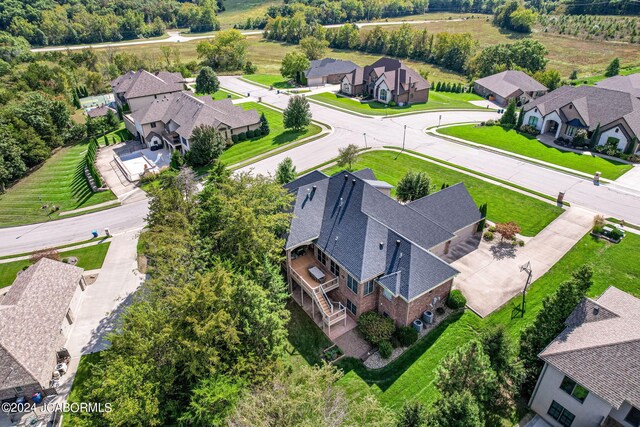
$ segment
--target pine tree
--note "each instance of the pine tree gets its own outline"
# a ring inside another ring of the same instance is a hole
[[[513,98],[509,103],[507,108],[503,115],[500,119],[500,124],[506,128],[511,130],[515,126],[517,122],[516,111],[516,104]]]
[[[281,163],[279,163],[276,171],[275,180],[279,183],[283,185],[288,183],[292,181],[296,178],[296,169],[290,157],[286,157]]]
[[[620,71],[620,62],[619,58],[614,58],[607,68],[605,74],[606,77],[612,77],[618,75]]]
[[[285,128],[292,129],[297,132],[301,131],[309,125],[311,121],[311,116],[310,107],[308,101],[305,97],[298,95],[290,97],[287,108],[283,111]]]
[[[589,146],[592,150],[598,143],[598,141],[601,135],[601,131],[600,128],[601,126],[599,122],[591,137]]]
[[[520,129],[522,127],[524,120],[524,108],[522,107],[519,112],[518,117],[517,123],[516,125],[516,129]]]
[[[270,128],[269,123],[264,113],[262,113],[260,117],[260,128],[262,135],[268,135],[270,132]]]

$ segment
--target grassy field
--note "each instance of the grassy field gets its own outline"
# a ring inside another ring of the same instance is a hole
[[[633,166],[595,156],[564,151],[545,145],[533,137],[519,133],[514,130],[508,131],[499,126],[483,127],[472,125],[461,125],[442,128],[437,132],[447,135],[508,151],[535,159],[582,172],[592,175],[598,171],[602,172],[602,177],[614,180],[630,170]]]
[[[373,393],[385,404],[397,409],[401,408],[405,401],[416,399],[427,404],[432,403],[438,396],[433,380],[433,372],[444,356],[475,337],[492,325],[501,324],[506,326],[509,336],[515,341],[525,326],[531,323],[542,306],[542,301],[545,296],[553,293],[561,282],[569,278],[572,271],[584,264],[591,264],[594,269],[594,284],[588,294],[592,297],[598,296],[608,287],[612,285],[640,297],[640,265],[627,262],[628,254],[640,251],[640,236],[628,234],[619,245],[614,245],[593,239],[589,234],[583,238],[546,274],[532,284],[527,295],[527,309],[524,316],[513,317],[514,310],[520,307],[521,297],[516,297],[503,308],[483,319],[468,311],[451,317],[399,358],[382,369],[376,370],[367,370],[360,362],[350,359],[338,363],[347,373],[340,381],[341,386],[353,397],[365,393]]]
[[[414,112],[449,109],[486,109],[483,107],[476,106],[468,102],[472,100],[482,100],[482,98],[474,94],[466,93],[462,94],[458,93],[431,92],[429,96],[429,102],[400,107],[401,106],[391,107],[379,102],[372,102],[362,103],[358,101],[347,97],[339,96],[335,93],[325,92],[318,94],[309,96],[309,98],[359,113],[371,115],[385,115],[404,114]]]
[[[578,85],[593,85],[598,82],[607,78],[604,74],[588,76],[582,78],[579,74],[578,79],[571,80],[571,84]],[[619,74],[623,76],[638,73],[640,73],[640,66],[631,66],[633,67],[621,68]]]
[[[522,194],[449,169],[405,154],[387,151],[362,152],[354,166],[354,170],[365,168],[371,168],[379,179],[394,185],[409,171],[424,171],[428,173],[437,189],[445,183],[451,185],[463,182],[478,205],[488,202],[488,219],[494,222],[516,221],[522,228],[522,234],[528,236],[534,236],[562,213],[562,209],[552,205]],[[337,173],[342,169],[335,166],[328,169],[327,173]]]
[[[233,100],[237,99],[241,99],[241,97],[235,94],[221,88],[213,94],[209,94],[213,100],[221,100],[229,98]],[[207,94],[195,93],[196,96],[201,96]],[[195,84],[194,87],[195,89]]]
[[[270,74],[251,74],[249,75],[244,75],[243,78],[261,85],[266,86],[272,86],[276,89],[287,89],[296,87],[280,75]]]
[[[75,257],[78,259],[77,266],[86,270],[98,269],[102,267],[103,262],[110,244],[110,242],[105,242],[83,248],[60,252],[60,258]],[[0,288],[8,286],[12,284],[16,277],[18,272],[24,268],[32,264],[30,260],[22,260],[12,262],[0,263]]]
[[[264,113],[270,125],[270,134],[259,138],[255,138],[235,144],[229,148],[220,156],[220,160],[227,165],[233,165],[278,148],[284,145],[306,137],[320,133],[321,129],[318,125],[312,124],[303,132],[296,132],[292,130],[285,130],[283,122],[283,116],[281,112],[255,102],[239,103],[238,105],[246,109],[255,109],[260,113]]]
[[[0,196],[0,226],[10,226],[42,222],[58,218],[60,212],[72,210],[91,206],[116,199],[111,191],[93,193],[83,172],[84,158],[88,143],[81,143],[68,147],[62,148],[49,159],[36,171],[19,181]],[[57,206],[61,209],[47,216],[49,209],[43,209],[42,205]]]

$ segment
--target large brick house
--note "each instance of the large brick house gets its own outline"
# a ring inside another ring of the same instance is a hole
[[[363,313],[373,310],[390,317],[399,325],[409,325],[426,310],[432,310],[445,302],[458,272],[444,260],[457,243],[475,236],[482,216],[463,184],[457,184],[407,204],[402,204],[389,196],[390,185],[377,179],[371,170],[365,169],[354,173],[344,171],[329,177],[318,171],[308,174],[285,186],[296,196],[291,225],[286,242],[287,268],[290,291],[312,301],[313,308],[322,314],[322,326],[329,329],[349,316],[355,319]]]
[[[585,298],[575,309],[565,323],[566,328],[538,355],[545,363],[529,403],[532,409],[549,425],[556,427],[639,427],[640,421],[640,299],[611,286],[596,300]]]
[[[52,375],[58,361],[58,352],[65,345],[81,303],[83,292],[86,286],[82,269],[68,264],[43,258],[18,275],[9,290],[0,301],[0,401],[10,401],[23,397],[29,399],[36,393],[49,395],[58,393],[51,383]]]
[[[365,96],[386,104],[393,102],[399,105],[405,105],[428,102],[430,83],[418,73],[396,59],[383,57],[371,65],[356,68],[345,74],[341,81],[340,92],[350,96]]]

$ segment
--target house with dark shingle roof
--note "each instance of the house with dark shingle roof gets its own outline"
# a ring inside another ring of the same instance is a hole
[[[565,329],[538,355],[545,363],[529,403],[532,409],[551,426],[585,426],[640,427],[640,299],[611,286],[596,300],[585,298],[575,309],[565,323]]]
[[[523,108],[525,113],[523,123],[531,126],[543,134],[547,134],[556,139],[560,137],[571,140],[579,130],[585,130],[591,139],[595,130],[599,128],[598,145],[612,144],[624,152],[629,153],[637,152],[638,146],[638,135],[640,135],[640,100],[630,93],[586,85],[577,87],[563,86],[527,104]]]
[[[104,117],[108,115],[109,111],[110,111],[114,114],[116,114],[116,110],[108,106],[104,105],[103,106],[99,106],[91,109],[87,111],[87,116],[93,119],[95,118]]]
[[[191,92],[181,91],[151,100],[148,105],[137,110],[130,115],[135,125],[136,132],[142,140],[151,146],[160,145],[184,153],[190,149],[189,141],[192,135],[193,129],[201,125],[209,125],[215,127],[225,139],[231,139],[233,135],[260,128],[260,116],[256,110],[248,110],[236,105],[229,99],[214,101],[209,95],[201,96],[195,96]]]
[[[47,394],[55,394],[55,388],[51,388],[52,375],[57,363],[57,351],[63,347],[69,335],[81,302],[83,292],[86,286],[82,275],[83,269],[57,261],[43,258],[19,274],[8,291],[0,301],[0,400],[8,400],[20,397],[30,398],[35,393],[46,391]]]
[[[638,98],[640,98],[640,73],[637,73],[624,76],[620,75],[608,78],[595,84],[597,87],[607,89],[629,93]]]
[[[369,97],[385,104],[393,102],[399,105],[407,105],[415,103],[423,103],[428,101],[430,87],[429,82],[418,73],[397,59],[382,57],[373,64],[363,67],[358,67],[343,77],[340,92],[350,96],[362,96]]]
[[[330,330],[331,326],[346,321],[347,316],[355,319],[363,313],[373,310],[391,318],[399,325],[409,325],[427,310],[433,310],[445,302],[458,272],[444,260],[452,247],[465,240],[476,237],[478,224],[482,219],[481,213],[462,183],[447,188],[410,203],[403,205],[388,195],[390,185],[377,179],[369,168],[353,173],[343,171],[330,177],[316,170],[288,184],[286,188],[296,196],[290,229],[286,239],[287,267],[290,291],[303,302],[305,298],[312,303],[312,311],[322,314],[322,325]]]
[[[501,105],[506,106],[513,98],[520,106],[543,95],[548,92],[548,88],[524,72],[517,70],[507,70],[499,73],[475,80],[473,84],[473,89],[475,93],[483,97],[494,101]]]
[[[355,63],[347,60],[342,60],[331,58],[322,58],[324,59],[314,60],[310,62],[310,67],[305,71],[304,75],[307,86],[318,86],[326,84],[339,84],[346,73],[349,73],[358,67]]]

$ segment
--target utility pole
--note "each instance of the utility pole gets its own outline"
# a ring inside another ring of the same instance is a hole
[[[439,115],[439,122],[438,127],[440,127],[441,123],[442,115]]]
[[[525,310],[526,299],[525,298],[527,289],[531,282],[532,278],[532,270],[530,261],[528,261],[525,265],[521,266],[520,270],[526,272],[528,276],[523,290],[522,293],[522,317],[524,316]]]
[[[407,125],[404,125],[403,141],[402,150],[403,152],[405,149],[406,133]]]
[[[367,140],[366,138],[367,134],[365,133],[363,133],[365,145],[365,148],[368,148],[367,144]]]

